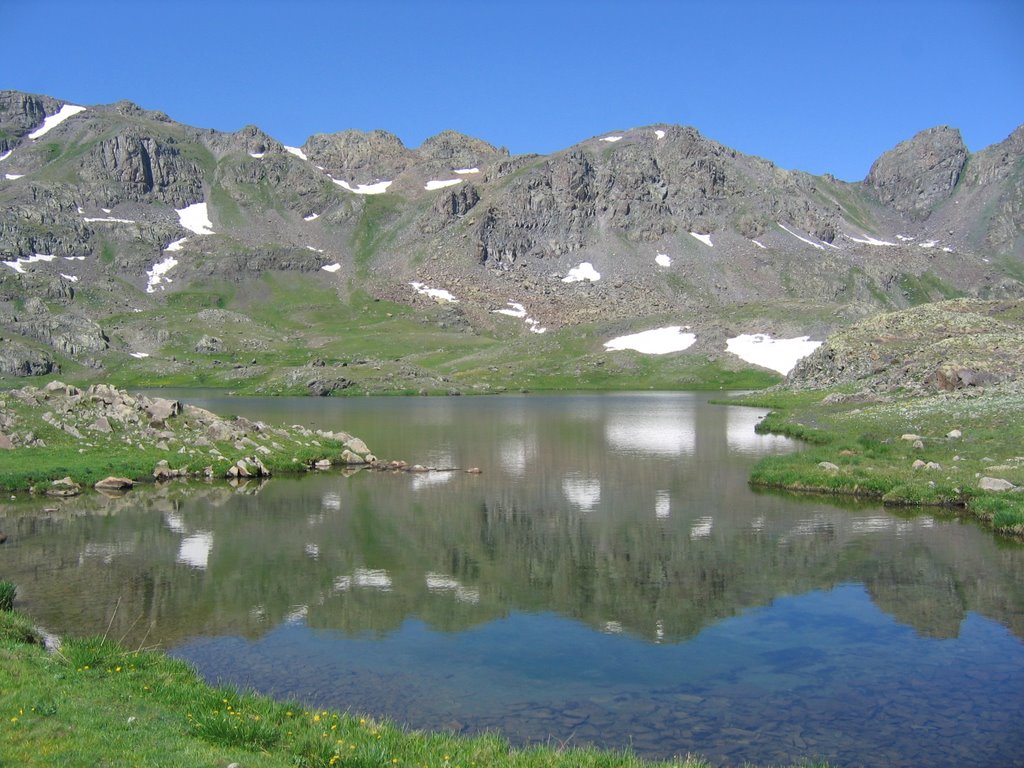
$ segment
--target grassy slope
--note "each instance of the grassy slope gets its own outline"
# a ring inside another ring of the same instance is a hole
[[[775,409],[759,426],[759,431],[786,434],[809,441],[811,447],[798,453],[765,458],[754,468],[751,479],[754,484],[787,489],[880,498],[885,504],[945,506],[966,511],[1000,533],[1024,537],[1024,493],[988,492],[978,489],[979,477],[991,476],[1024,486],[1024,460],[1020,448],[1024,441],[1024,386],[1013,383],[978,394],[950,393],[878,403],[851,400],[825,403],[823,391],[757,393],[732,401]],[[919,435],[924,448],[915,448],[912,440],[902,439],[907,434]],[[937,464],[938,468],[912,468],[915,460]],[[818,466],[822,461],[838,465],[838,471]],[[954,430],[961,430],[962,437],[947,437]]]
[[[723,364],[690,354],[651,356],[627,351],[608,353],[602,343],[614,334],[598,326],[570,327],[540,335],[525,332],[518,321],[497,322],[492,330],[474,333],[458,322],[457,307],[415,307],[373,298],[361,290],[342,291],[314,275],[295,273],[264,273],[258,280],[173,293],[143,311],[112,314],[104,322],[113,348],[103,356],[105,369],[98,372],[62,358],[59,379],[82,385],[100,378],[121,387],[220,387],[244,394],[306,395],[306,382],[313,376],[342,377],[353,383],[347,394],[444,393],[452,389],[468,392],[490,392],[503,390],[745,389],[769,386],[780,379],[776,374],[739,363]],[[219,352],[196,352],[196,345],[204,335],[223,340]],[[318,357],[327,367],[314,372],[304,366]],[[126,350],[150,351],[148,359],[133,359]],[[23,386],[25,379],[0,380],[0,386]],[[165,341],[156,342],[160,330],[166,331]],[[37,386],[47,378],[33,378],[31,383]]]
[[[706,767],[705,761],[691,758],[659,763],[645,762],[626,752],[616,753],[587,749],[512,749],[504,739],[492,734],[469,738],[443,733],[412,732],[356,715],[307,710],[299,705],[203,684],[186,664],[154,652],[128,650],[102,638],[68,640],[57,654],[48,654],[38,642],[29,619],[15,612],[0,611],[0,764],[26,766],[118,766],[157,765],[170,767],[226,766],[234,762],[251,768],[277,766],[400,766],[526,768],[597,768],[654,766]]]

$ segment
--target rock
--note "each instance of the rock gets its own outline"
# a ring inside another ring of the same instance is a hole
[[[871,167],[864,183],[874,189],[882,203],[917,220],[926,218],[933,207],[947,198],[953,191],[967,162],[968,151],[958,130],[945,126],[924,130],[879,157]]]
[[[310,395],[323,397],[331,395],[335,391],[342,390],[352,386],[352,382],[342,377],[335,378],[318,378],[309,380],[306,385]]]
[[[950,439],[958,439],[962,437],[962,432],[958,429],[954,429],[946,434],[946,437]]]
[[[194,349],[198,353],[220,353],[223,349],[223,342],[221,338],[207,335],[203,335],[195,345]]]
[[[922,469],[926,467],[926,463],[920,459],[916,459],[912,465],[912,469],[917,470]]]
[[[941,465],[935,462],[930,461],[925,465],[925,469],[930,470],[940,470],[942,469]]]
[[[1015,489],[1015,485],[1003,479],[988,477],[981,477],[978,487],[982,490],[991,491],[1011,491]]]
[[[901,440],[907,441],[909,442],[913,442],[921,440],[921,436],[911,433],[906,433],[901,436]]]
[[[119,491],[131,489],[133,486],[133,482],[130,478],[110,476],[95,483],[93,487],[97,490],[110,490]]]
[[[913,443],[912,447],[916,450],[924,450],[924,444],[922,440],[918,439]]]
[[[470,474],[482,474],[482,470],[478,467],[472,467],[464,471],[467,473]]]
[[[840,471],[840,467],[834,463],[826,461],[818,462],[818,467],[828,472],[832,473],[836,473]]]
[[[354,453],[364,456],[370,453],[370,450],[366,444],[361,439],[354,437],[349,437],[344,443],[345,448],[346,448]]]
[[[179,415],[183,409],[180,401],[161,398],[155,398],[144,402],[144,408],[146,412],[150,417],[152,423],[161,425],[169,418]]]
[[[110,433],[112,430],[110,423],[106,416],[100,416],[91,424],[86,428],[103,433]]]
[[[327,459],[322,459],[317,461],[313,463],[313,468],[317,470],[325,470],[329,469],[332,465],[331,461]]]
[[[69,477],[65,477],[58,480],[54,480],[46,491],[46,495],[57,497],[66,497],[75,496],[81,493],[81,486]]]
[[[153,475],[154,479],[160,481],[178,477],[185,477],[189,474],[187,468],[182,468],[174,469],[170,468],[166,460],[160,460],[157,464],[153,471]]]
[[[363,457],[347,449],[342,452],[340,458],[341,462],[348,465],[355,465],[367,463]]]
[[[15,447],[13,443],[10,438],[2,433],[0,433],[0,449],[7,450],[11,450]]]

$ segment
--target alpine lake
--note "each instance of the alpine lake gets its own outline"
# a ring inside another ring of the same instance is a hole
[[[8,501],[0,509],[0,526],[11,538],[0,550],[0,572],[19,586],[19,603],[44,627],[59,634],[106,634],[131,648],[152,646],[193,663],[205,678],[328,709],[366,713],[417,729],[501,732],[515,744],[596,745],[656,758],[699,753],[719,765],[786,764],[816,758],[837,766],[1021,766],[1024,751],[1024,548],[949,514],[755,490],[746,483],[750,468],[764,454],[800,450],[796,442],[753,432],[766,411],[709,404],[706,392],[420,398],[237,398],[196,390],[164,393],[223,414],[351,432],[383,459],[401,459],[449,471],[401,472],[331,470],[233,486],[224,480],[139,485],[127,495]]]

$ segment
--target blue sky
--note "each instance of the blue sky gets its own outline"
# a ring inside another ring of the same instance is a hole
[[[684,124],[741,152],[763,156],[784,167],[860,180],[878,155],[924,128],[945,124],[959,128],[972,152],[1004,139],[1024,118],[1024,2],[1013,0],[800,1],[740,0],[707,2],[476,0],[378,0],[374,2],[223,2],[0,0],[3,40],[0,88],[45,93],[82,106],[128,99],[192,125],[232,131],[252,122],[287,144],[301,145],[309,134],[349,129],[389,129],[411,147],[446,128],[462,131],[518,153],[557,151],[596,134],[654,123]]]

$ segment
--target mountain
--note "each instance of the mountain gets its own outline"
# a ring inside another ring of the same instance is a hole
[[[1024,294],[1024,125],[1000,143],[972,155],[952,127],[927,129],[879,157],[862,183],[786,170],[723,146],[684,126],[658,125],[601,134],[552,155],[517,155],[449,130],[412,149],[386,131],[315,134],[301,147],[286,147],[253,125],[232,133],[190,127],[127,102],[82,108],[45,96],[3,90],[0,106],[0,375],[25,376],[57,371],[125,383],[229,385],[243,391],[287,392],[492,390],[502,387],[724,385],[758,378],[743,359],[726,351],[727,340],[745,335],[824,338],[827,333],[879,312],[951,297],[1012,298]],[[604,349],[610,338],[667,325],[695,336],[685,354],[650,356]]]

